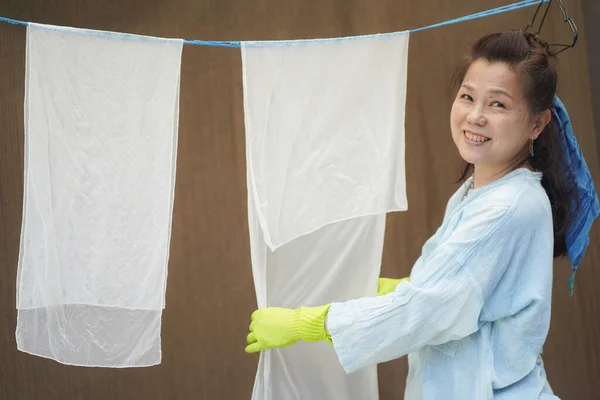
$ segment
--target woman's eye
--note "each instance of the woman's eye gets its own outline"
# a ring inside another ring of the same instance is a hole
[[[498,101],[494,101],[493,103],[492,101],[492,105],[496,107],[499,107],[504,108],[506,107],[502,103]]]
[[[471,96],[467,94],[464,94],[460,97],[466,100],[471,101],[473,100]]]

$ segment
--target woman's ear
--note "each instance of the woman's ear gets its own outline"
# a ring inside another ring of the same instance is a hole
[[[533,140],[537,139],[547,125],[551,120],[552,115],[549,109],[538,114],[535,120],[534,128],[531,136],[529,137]]]

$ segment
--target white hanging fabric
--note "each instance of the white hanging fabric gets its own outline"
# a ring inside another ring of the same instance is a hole
[[[267,42],[242,42],[242,50],[247,164],[248,210],[252,265],[258,307],[276,306],[293,308],[318,305],[376,294],[383,246],[386,212],[407,210],[404,156],[404,124],[409,32],[338,39]],[[300,399],[357,400],[378,398],[377,372],[375,365],[349,375],[342,370],[331,345],[325,342],[307,344],[302,342],[289,347],[261,352],[252,398],[258,400]]]
[[[174,192],[179,104],[179,82],[183,41],[35,24],[28,24],[27,31],[25,106],[25,177],[21,242],[17,282],[17,318],[16,339],[19,350],[70,365],[112,367],[139,367],[159,364],[161,360],[161,316],[164,308]]]
[[[259,221],[265,234],[265,241],[272,250],[297,237],[314,231],[327,224],[361,216],[407,210],[404,168],[404,123],[407,70],[408,32],[352,38],[300,41],[242,42],[245,118],[251,180]]]

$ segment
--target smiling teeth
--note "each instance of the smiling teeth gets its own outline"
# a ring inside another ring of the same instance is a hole
[[[480,136],[474,135],[468,132],[465,132],[465,135],[469,140],[477,142],[485,142],[489,140],[491,139]]]

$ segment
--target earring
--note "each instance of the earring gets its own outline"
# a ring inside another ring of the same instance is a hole
[[[534,140],[531,140],[530,143],[530,147],[529,152],[530,158],[533,158],[534,156]]]

